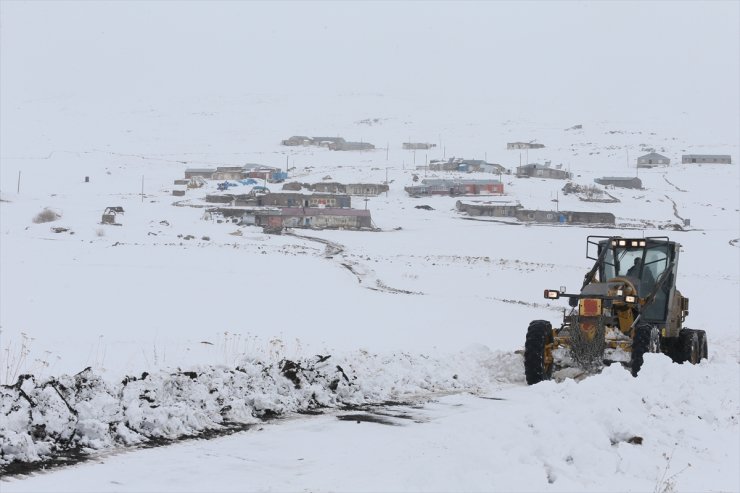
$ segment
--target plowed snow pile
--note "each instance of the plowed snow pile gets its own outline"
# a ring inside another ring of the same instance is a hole
[[[87,369],[77,374],[37,380],[31,375],[21,376],[15,385],[0,387],[0,465],[15,462],[37,462],[71,450],[86,449],[94,450],[144,443],[153,439],[176,439],[237,425],[244,425],[287,414],[320,409],[425,399],[440,393],[469,391],[476,392],[496,381],[522,381],[520,357],[512,354],[492,353],[484,348],[477,348],[446,359],[400,354],[382,356],[359,352],[341,359],[324,356],[294,361],[288,360],[272,363],[248,359],[236,368],[206,367],[172,373],[161,372],[125,378],[120,384],[108,384],[92,370]]]

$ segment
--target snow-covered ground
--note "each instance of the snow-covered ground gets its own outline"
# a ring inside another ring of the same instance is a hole
[[[717,79],[699,87],[697,98],[669,112],[645,109],[651,93],[660,109],[668,108],[651,81],[633,103],[566,107],[567,98],[542,106],[501,99],[467,81],[455,98],[429,98],[450,76],[414,92],[357,90],[236,89],[196,74],[182,86],[226,89],[193,96],[182,88],[158,90],[126,75],[138,90],[111,98],[94,85],[122,75],[107,57],[99,63],[117,70],[82,81],[61,70],[58,85],[7,75],[40,68],[31,53],[110,48],[108,37],[124,39],[118,23],[94,7],[98,19],[108,19],[99,47],[72,36],[58,48],[19,30],[19,20],[34,18],[51,33],[58,29],[51,14],[5,2],[0,152],[0,385],[0,468],[13,460],[34,461],[81,450],[89,461],[26,475],[5,474],[0,483],[4,491],[740,491],[740,312],[740,192],[738,112],[711,101],[722,95],[737,103]],[[709,359],[696,366],[672,364],[666,356],[648,355],[638,378],[616,365],[585,379],[525,385],[520,351],[529,321],[543,318],[559,324],[566,302],[543,300],[543,288],[578,288],[592,261],[585,259],[587,235],[666,236],[682,244],[677,286],[692,301],[686,326],[708,331]],[[216,189],[215,182],[176,198],[171,192],[186,168],[246,164],[290,167],[290,181],[384,182],[388,177],[390,192],[366,200],[353,196],[353,207],[370,209],[377,231],[294,230],[288,235],[267,235],[257,228],[207,220],[189,201]],[[418,178],[487,178],[491,175],[432,172],[415,169],[429,161],[453,156],[497,162],[512,170],[526,160],[570,169],[577,184],[590,185],[600,176],[640,176],[644,190],[610,189],[618,204],[587,203],[561,192],[564,181],[503,175],[506,199],[528,208],[612,212],[616,228],[509,224],[467,218],[456,211],[454,197],[410,198],[403,190]],[[376,144],[369,152],[336,152],[314,147],[284,147],[280,141],[293,135],[335,135]],[[682,165],[686,153],[731,154],[732,165]],[[653,149],[673,160],[671,166],[636,170],[635,158]],[[122,226],[100,225],[101,214],[107,206],[123,206]],[[506,151],[506,142],[536,140],[547,147],[528,151]],[[411,140],[438,144],[430,151],[403,151],[400,143]],[[47,207],[60,215],[54,222],[34,223],[33,218]],[[435,4],[424,16],[462,15]],[[409,26],[394,19],[387,28],[403,34]],[[124,57],[123,66],[146,73],[137,61]],[[687,21],[681,4],[673,20]],[[153,27],[163,10],[152,7]],[[217,438],[177,441],[198,434]],[[241,432],[218,433],[238,423]],[[256,72],[255,87],[268,79]],[[312,60],[328,72],[326,60]],[[327,256],[326,242],[338,248]]]

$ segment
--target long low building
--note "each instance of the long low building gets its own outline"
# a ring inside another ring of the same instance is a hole
[[[351,196],[344,194],[338,194],[307,192],[276,192],[262,195],[258,197],[258,205],[265,206],[292,207],[317,207],[340,208],[351,208]]]
[[[516,218],[521,221],[525,222],[548,223],[571,224],[588,224],[613,225],[616,223],[614,214],[601,212],[573,211],[551,211],[529,210],[521,209],[516,212]]]
[[[603,177],[601,178],[594,179],[595,183],[606,186],[610,186],[623,188],[642,189],[642,181],[637,177]]]
[[[448,195],[454,196],[463,195],[503,194],[504,190],[503,183],[498,180],[456,180],[434,179],[424,179],[420,185],[405,187],[405,191],[411,196]]]
[[[549,211],[524,209],[518,202],[469,202],[459,201],[455,204],[457,210],[473,217],[482,216],[509,218],[515,219],[521,222],[565,224],[584,224],[615,225],[615,216],[611,213],[579,211]]]
[[[370,210],[360,209],[334,208],[283,208],[280,215],[282,219],[282,225],[285,227],[297,227],[323,229],[326,228],[344,228],[355,229],[372,228],[372,222]]]
[[[369,210],[345,208],[327,208],[295,207],[278,208],[270,207],[233,207],[226,206],[208,209],[207,213],[220,215],[226,218],[238,219],[242,224],[250,224],[276,230],[288,227],[293,228],[324,229],[373,229],[371,214]]]
[[[719,164],[731,164],[731,155],[706,155],[691,154],[687,155],[682,155],[682,164],[704,163]]]
[[[491,201],[479,202],[472,202],[456,201],[456,209],[471,216],[513,217],[515,217],[518,210],[522,209],[522,205],[517,202],[507,201],[495,202]]]

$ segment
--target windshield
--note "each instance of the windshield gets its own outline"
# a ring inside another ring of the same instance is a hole
[[[643,247],[610,247],[605,254],[600,274],[603,282],[616,277],[626,277],[632,280],[638,290],[639,296],[647,296],[660,276],[667,268],[669,261],[669,245],[662,244]]]

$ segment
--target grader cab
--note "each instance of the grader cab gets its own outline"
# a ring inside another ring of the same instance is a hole
[[[567,293],[565,288],[545,290],[544,295],[549,301],[567,297],[571,310],[564,310],[562,325],[554,329],[549,321],[539,320],[531,322],[527,332],[524,355],[526,382],[531,385],[550,378],[554,370],[566,367],[578,367],[587,371],[614,362],[621,362],[630,368],[633,375],[637,375],[643,363],[643,354],[662,352],[678,363],[688,362],[695,364],[707,357],[707,340],[705,331],[684,328],[683,323],[688,315],[689,300],[676,289],[676,282],[680,245],[664,237],[654,237],[630,239],[620,237],[588,236],[586,257],[596,262],[586,275],[579,293]]]

